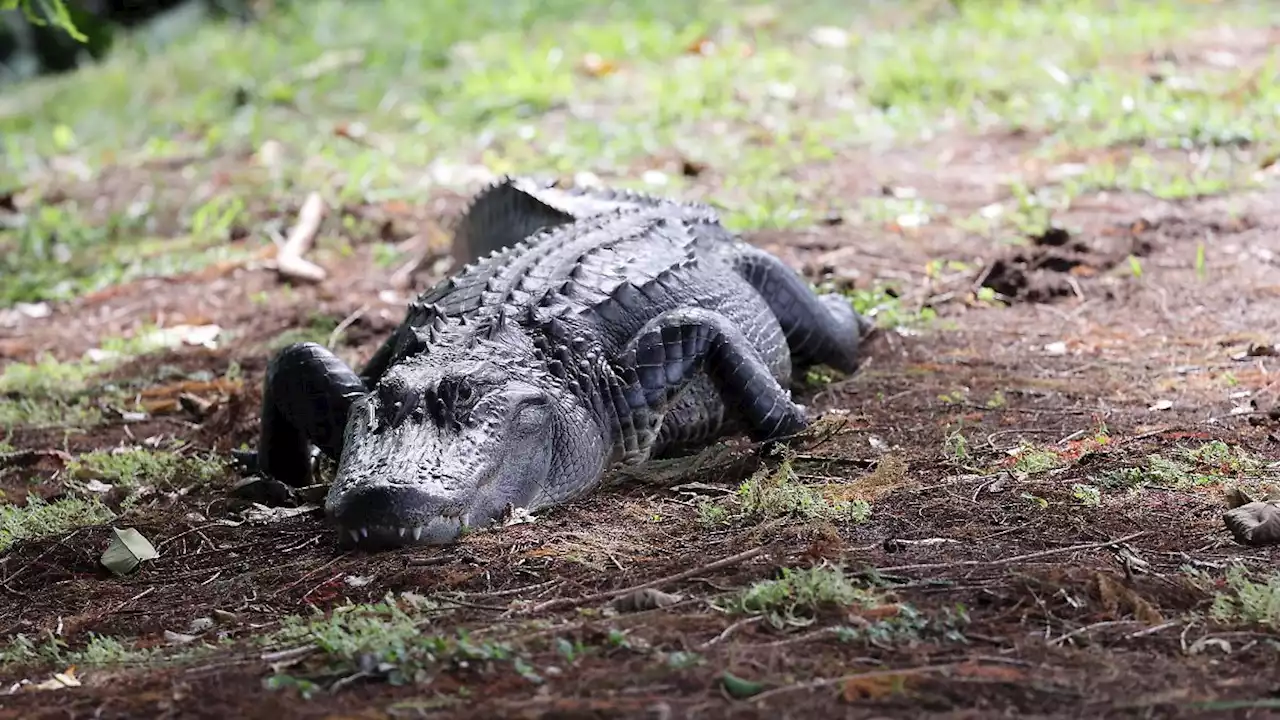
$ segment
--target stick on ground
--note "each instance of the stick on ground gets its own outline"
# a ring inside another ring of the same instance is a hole
[[[305,259],[305,255],[313,243],[318,232],[326,210],[323,199],[318,192],[313,192],[308,195],[301,208],[297,222],[290,231],[287,239],[277,254],[276,265],[278,274],[285,279],[313,282],[323,281],[327,276],[325,269]]]
[[[608,601],[627,594],[657,587],[682,580],[706,572],[737,564],[753,558],[765,552],[765,546],[759,546],[750,550],[669,576],[635,586],[603,592],[580,598],[560,598],[542,603],[532,608],[531,612],[539,612],[552,609],[565,609],[592,603]]]

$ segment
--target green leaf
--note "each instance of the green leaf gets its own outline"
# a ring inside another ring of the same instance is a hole
[[[722,672],[722,684],[727,693],[732,697],[736,699],[745,699],[761,692],[765,688],[762,683],[751,681],[738,677],[727,671]]]
[[[68,9],[62,0],[0,0],[0,10],[10,10],[20,8],[29,21],[37,25],[45,25],[49,23],[37,11],[37,7],[43,10],[45,14],[51,16],[53,25],[61,28],[78,41],[83,43],[88,41],[88,37],[76,28]]]
[[[142,561],[154,559],[160,555],[148,540],[136,530],[132,528],[121,529],[113,528],[114,537],[111,544],[103,554],[101,558],[102,564],[117,575],[125,575],[136,569]]]

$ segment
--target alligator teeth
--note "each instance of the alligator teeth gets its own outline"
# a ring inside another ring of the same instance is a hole
[[[359,530],[360,535],[363,539],[368,537],[368,531],[366,527],[362,526]]]
[[[423,533],[423,526],[417,526],[413,528],[413,537],[415,542],[420,541]]]
[[[407,528],[403,527],[399,527],[398,530],[399,537],[403,538],[406,534],[407,532]]]
[[[353,542],[358,542],[360,538],[359,532],[354,529],[349,529],[348,532],[352,538]]]

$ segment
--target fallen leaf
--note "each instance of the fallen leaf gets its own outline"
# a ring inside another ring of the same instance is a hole
[[[409,215],[413,213],[413,207],[405,201],[393,199],[381,203],[381,208],[389,214],[398,215]]]
[[[230,624],[239,622],[239,616],[232,612],[221,609],[214,609],[212,613],[217,622],[225,624]]]
[[[957,676],[1006,682],[1018,682],[1026,678],[1026,673],[1018,668],[1002,665],[995,665],[976,662],[967,662],[956,666],[951,671],[952,676]]]
[[[901,607],[896,604],[886,604],[863,610],[857,614],[865,620],[876,621],[897,616],[901,611]]]
[[[589,75],[595,77],[600,77],[614,73],[617,69],[616,64],[595,53],[588,53],[583,58],[579,65],[580,70]]]
[[[809,38],[814,44],[825,47],[834,48],[843,48],[849,46],[849,33],[843,29],[829,26],[816,27],[810,34]]]
[[[243,513],[245,520],[257,524],[267,524],[277,522],[294,517],[321,510],[321,506],[308,504],[295,507],[268,507],[258,503],[255,503]]]
[[[1187,650],[1187,654],[1192,655],[1200,654],[1210,647],[1214,647],[1226,654],[1232,653],[1232,646],[1229,641],[1221,638],[1209,636],[1205,636],[1194,642]]]
[[[902,691],[909,676],[904,674],[880,675],[862,677],[851,677],[843,684],[842,695],[846,702],[855,702],[859,700],[871,700],[880,699]]]
[[[716,49],[715,43],[708,38],[702,37],[694,41],[687,46],[686,51],[691,54],[695,54],[703,56],[708,56],[714,53]]]
[[[1258,501],[1245,490],[1239,487],[1231,487],[1224,492],[1226,503],[1229,509],[1233,509]]]
[[[736,699],[743,699],[757,694],[762,691],[764,687],[762,683],[746,680],[738,677],[727,671],[722,672],[722,685],[727,693],[732,697]]]
[[[164,636],[167,642],[174,645],[188,644],[198,639],[195,635],[180,633],[168,630],[164,630]]]
[[[141,562],[157,558],[159,554],[148,540],[134,528],[121,529],[112,527],[114,537],[109,547],[103,552],[100,562],[116,575],[125,575],[131,572],[139,566]]]
[[[1152,626],[1162,623],[1165,619],[1158,609],[1134,590],[1102,573],[1094,573],[1100,598],[1108,614],[1114,618],[1121,616],[1127,611],[1132,613],[1135,618],[1147,625]]]
[[[36,690],[55,690],[73,687],[80,687],[81,683],[75,675],[75,668],[73,666],[62,672],[54,674],[50,679],[32,686]]]
[[[681,162],[681,173],[686,177],[698,177],[709,168],[706,163],[694,161],[684,157]]]

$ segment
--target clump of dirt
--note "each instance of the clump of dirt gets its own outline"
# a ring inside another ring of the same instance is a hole
[[[1030,237],[1028,245],[1018,247],[986,266],[979,277],[978,284],[995,291],[1009,302],[1052,303],[1066,298],[1082,296],[1082,285],[1100,278],[1130,258],[1144,258],[1154,253],[1158,248],[1188,242],[1203,242],[1205,238],[1243,233],[1258,226],[1257,220],[1247,215],[1227,217],[1171,215],[1109,224],[1092,232],[1082,231],[1075,233],[1061,226],[1052,226],[1039,235]],[[1114,299],[1113,294],[1104,288],[1103,297]]]
[[[979,280],[979,285],[993,290],[1009,302],[1052,303],[1064,298],[1081,295],[1080,280],[1095,277],[1117,266],[1128,257],[1142,257],[1150,254],[1154,247],[1151,241],[1131,233],[1101,234],[1086,238],[1076,236],[1065,228],[1054,226],[1037,236],[1031,237],[1029,246],[1020,246],[1007,256],[996,260],[985,268]]]

